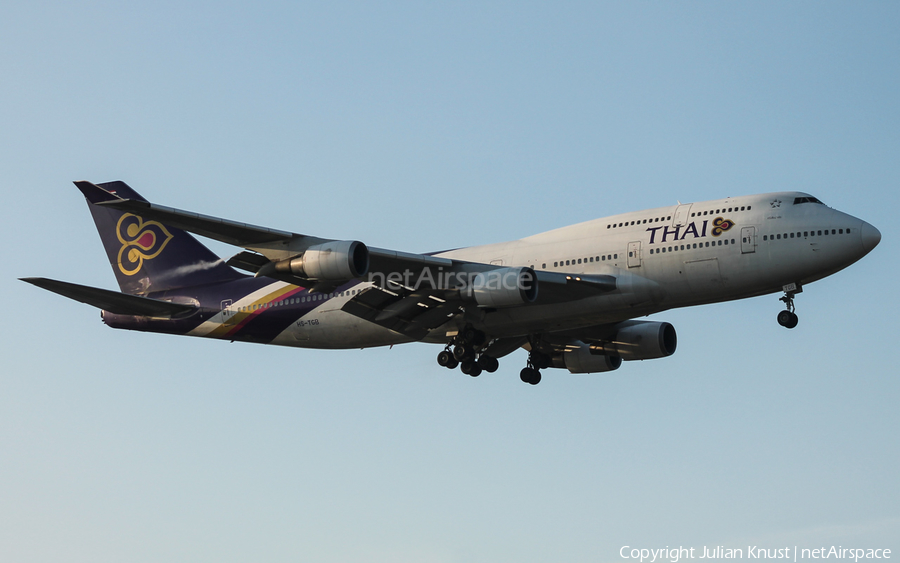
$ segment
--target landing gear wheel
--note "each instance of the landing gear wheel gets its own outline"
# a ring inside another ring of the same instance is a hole
[[[499,363],[497,359],[493,357],[489,356],[482,355],[478,360],[478,365],[485,371],[489,373],[493,373],[499,368]]]
[[[539,370],[530,367],[526,367],[521,370],[520,374],[520,378],[523,382],[528,383],[532,385],[537,385],[541,380],[541,375]]]
[[[778,324],[786,328],[791,329],[795,328],[799,321],[798,316],[791,311],[785,310],[778,313],[777,320]]]
[[[463,361],[470,360],[474,358],[474,352],[470,346],[462,344],[458,344],[453,347],[453,357],[457,360],[462,362]]]
[[[463,373],[471,376],[472,377],[477,377],[482,373],[482,369],[476,362],[472,361],[465,361],[461,364],[460,368]]]
[[[537,370],[541,369],[545,369],[551,367],[552,363],[552,359],[549,355],[536,351],[532,351],[529,355],[529,365]]]
[[[468,326],[462,330],[461,337],[464,342],[469,343],[476,347],[481,346],[486,341],[486,335],[482,331],[478,330],[471,326]]]
[[[437,358],[437,362],[440,366],[445,367],[450,367],[450,364],[456,361],[452,354],[449,350],[444,350],[438,354]]]

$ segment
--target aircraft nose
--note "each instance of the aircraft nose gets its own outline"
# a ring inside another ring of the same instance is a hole
[[[863,221],[861,229],[861,240],[866,253],[868,253],[878,245],[881,240],[882,236],[879,230],[872,225]]]

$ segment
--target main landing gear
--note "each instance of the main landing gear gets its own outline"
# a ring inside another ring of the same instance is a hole
[[[798,317],[795,313],[794,298],[796,294],[802,292],[802,288],[797,284],[790,284],[783,287],[785,295],[779,299],[786,304],[786,310],[779,312],[777,316],[777,320],[778,324],[786,328],[791,329],[795,328],[799,321]]]
[[[551,363],[551,358],[545,354],[538,351],[532,350],[529,354],[529,358],[526,367],[520,371],[520,379],[524,382],[533,385],[540,383],[542,377],[539,369],[550,367]]]
[[[486,343],[486,337],[484,333],[468,325],[452,340],[442,352],[438,354],[437,361],[439,365],[452,369],[459,367],[462,372],[473,377],[477,377],[483,372],[493,373],[498,369],[499,363],[496,358],[478,352],[479,348]]]

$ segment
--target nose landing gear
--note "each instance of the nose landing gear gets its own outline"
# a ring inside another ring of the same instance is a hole
[[[802,288],[797,284],[789,284],[783,287],[785,295],[779,299],[786,304],[786,310],[779,312],[777,316],[777,320],[778,324],[786,328],[791,329],[795,328],[799,321],[798,317],[795,313],[794,298],[796,294],[802,292]]]

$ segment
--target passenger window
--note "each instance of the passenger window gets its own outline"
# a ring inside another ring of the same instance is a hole
[[[592,256],[591,258],[590,256],[589,261],[589,262],[593,262],[594,261]]]
[[[582,262],[582,260],[581,259],[577,259],[577,264],[581,264]]]
[[[832,229],[831,233],[832,235],[836,234],[835,229]]]
[[[603,255],[602,260],[605,261],[606,259],[605,255],[604,257]]]
[[[595,261],[600,261],[600,256],[596,256],[595,259]]]
[[[747,206],[747,207],[748,212],[751,208],[751,206]]]
[[[685,246],[683,245],[681,245],[681,250],[685,250]]]
[[[618,258],[618,256],[616,253],[613,257],[616,259]]]
[[[843,234],[843,229],[840,229],[839,232],[839,234]]]

